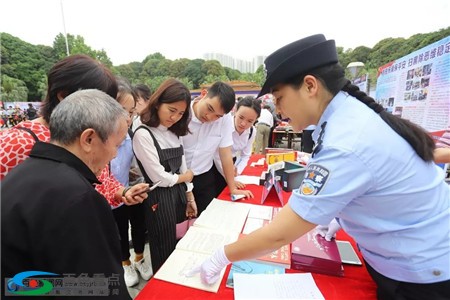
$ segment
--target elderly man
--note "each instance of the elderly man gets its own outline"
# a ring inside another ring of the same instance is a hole
[[[72,277],[85,276],[85,280],[102,278],[106,285],[102,291],[115,299],[130,299],[124,282],[118,233],[110,207],[105,198],[95,190],[94,185],[99,183],[96,177],[110,160],[116,155],[118,147],[126,136],[128,114],[115,99],[98,90],[83,90],[71,94],[55,108],[50,119],[51,138],[49,143],[37,142],[34,146],[28,159],[8,173],[2,182],[1,221],[2,242],[1,249],[1,265],[2,283],[7,278],[12,278],[5,287],[6,293],[19,294],[30,289],[39,295],[45,292],[58,293],[58,286],[54,285],[49,291],[42,290],[44,281],[34,277],[32,281],[22,277],[33,276],[23,271],[51,272],[57,278],[66,277],[69,273]],[[92,294],[101,293],[101,288],[87,284],[82,287],[72,287],[71,295]],[[147,197],[145,190],[135,198],[140,202]],[[41,273],[40,278],[50,277]]]

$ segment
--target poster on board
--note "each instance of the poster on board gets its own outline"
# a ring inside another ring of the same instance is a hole
[[[439,143],[445,132],[450,130],[450,36],[436,42],[380,67],[378,71],[377,85],[375,98],[387,111],[418,124],[430,133],[435,140]]]

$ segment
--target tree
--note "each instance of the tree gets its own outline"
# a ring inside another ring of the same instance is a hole
[[[27,100],[28,96],[28,89],[23,81],[15,78],[10,77],[7,75],[1,75],[1,87],[2,101],[13,102],[22,102]]]
[[[156,90],[161,84],[163,82],[170,77],[166,76],[156,76],[154,77],[148,78],[144,83],[150,87],[151,91],[156,91]]]
[[[106,66],[110,68],[114,67],[113,66],[112,62],[108,56],[107,55],[105,50],[104,49],[100,49],[102,50],[96,51],[94,49],[95,57],[96,59],[101,62]]]
[[[232,69],[228,67],[224,67],[225,73],[227,77],[231,80],[238,80],[242,75],[243,74],[239,71],[234,69]]]
[[[131,65],[132,64],[123,64],[112,68],[112,70],[114,73],[115,74],[128,79],[131,82],[135,81],[137,78],[137,77]]]
[[[40,99],[44,99],[46,95],[48,86],[47,80],[47,76],[45,75],[43,75],[37,84],[38,90],[37,89],[38,94],[40,97]]]
[[[207,60],[209,61],[205,61],[202,66],[202,71],[207,75],[209,75],[219,77],[223,75],[226,76],[225,73],[225,71],[221,64],[216,60]]]
[[[75,36],[71,34],[67,34],[67,37],[70,55],[79,54],[84,54],[89,56],[99,61],[108,67],[112,67],[112,62],[103,49],[98,51],[93,49],[85,43],[84,38],[79,35]],[[64,35],[60,32],[55,38],[53,43],[53,47],[56,55],[58,59],[62,59],[67,56],[66,43]]]
[[[142,73],[140,74],[152,77],[159,76],[161,75],[158,71],[160,60],[151,58],[151,59],[146,60],[145,64],[143,66]]]
[[[176,78],[179,78],[186,77],[186,69],[189,63],[189,59],[183,58],[179,59],[177,59],[171,63],[170,75]]]
[[[161,53],[157,52],[152,54],[151,54],[146,57],[142,62],[143,66],[144,65],[148,62],[147,61],[152,59],[159,60],[165,59],[165,58]]]
[[[185,73],[186,77],[190,78],[191,79],[194,86],[192,87],[195,89],[199,88],[201,83],[203,82],[206,75],[203,71],[202,68],[204,61],[203,59],[193,59],[195,60],[191,60],[186,68]]]
[[[349,54],[349,58],[351,62],[363,62],[363,63],[368,61],[369,56],[372,51],[372,49],[368,47],[364,46],[359,46],[352,50]]]
[[[404,50],[399,53],[399,49],[401,49],[405,39],[401,38],[387,38],[377,43],[374,47],[372,52],[369,56],[368,67],[371,68],[377,68],[405,55]]]
[[[218,81],[221,81],[226,82],[230,81],[228,77],[224,74],[222,75],[218,75],[220,76],[214,75],[206,75],[204,78],[203,84],[212,84]]]
[[[45,76],[49,69],[57,60],[51,47],[40,45],[36,46],[25,42],[13,36],[6,33],[1,33],[2,57],[1,62],[2,74],[18,80],[25,83],[27,90],[27,97],[21,99],[24,101],[37,101],[42,99],[39,91],[39,82],[43,76]],[[23,92],[19,94],[23,97]]]

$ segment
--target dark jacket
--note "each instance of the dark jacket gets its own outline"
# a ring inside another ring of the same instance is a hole
[[[1,217],[1,266],[2,288],[6,278],[10,278],[21,272],[28,271],[39,271],[57,273],[56,278],[66,278],[69,273],[71,277],[86,276],[85,281],[92,282],[94,277],[105,277],[109,284],[109,292],[116,299],[130,299],[127,289],[124,283],[118,232],[110,207],[104,197],[94,189],[93,184],[98,182],[96,177],[82,161],[65,149],[48,143],[36,142],[28,159],[9,172],[2,182]],[[89,288],[88,284],[83,289],[86,293]],[[57,285],[49,293],[56,291]],[[4,296],[4,289],[2,289],[2,299]],[[86,299],[96,299],[92,296]]]

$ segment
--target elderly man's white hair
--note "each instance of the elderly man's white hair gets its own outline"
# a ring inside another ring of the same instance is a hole
[[[118,130],[120,121],[124,119],[128,118],[128,114],[118,102],[107,94],[101,91],[95,89],[79,90],[71,94],[62,100],[53,111],[50,118],[50,126],[51,140],[64,145],[69,145],[75,141],[85,129],[92,128],[98,134],[102,141],[106,141],[109,136]]]

